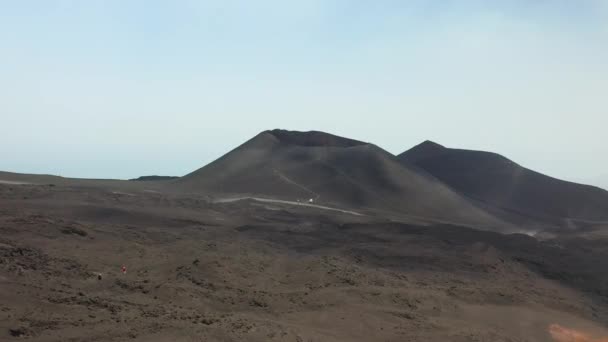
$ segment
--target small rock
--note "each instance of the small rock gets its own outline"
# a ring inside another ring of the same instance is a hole
[[[11,328],[13,329],[9,329],[10,335],[14,337],[22,337],[27,335],[27,330],[24,328]]]

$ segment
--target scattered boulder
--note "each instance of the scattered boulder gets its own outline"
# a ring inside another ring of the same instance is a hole
[[[61,229],[62,234],[73,235],[83,236],[82,237],[89,235],[88,234],[85,230],[79,228],[73,227],[65,227]]]
[[[28,329],[27,329],[23,327],[18,327],[20,328],[13,328],[9,329],[9,332],[12,337],[25,337],[30,335]]]

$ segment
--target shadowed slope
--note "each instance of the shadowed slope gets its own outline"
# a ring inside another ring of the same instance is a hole
[[[568,182],[556,179],[525,168],[504,157],[494,153],[446,148],[440,145],[427,141],[398,156],[404,165],[414,165],[431,174],[462,194],[498,207],[542,218],[558,218],[570,223],[570,220],[608,220],[608,192],[595,187]]]

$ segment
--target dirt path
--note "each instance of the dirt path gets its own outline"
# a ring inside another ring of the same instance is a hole
[[[292,180],[276,169],[272,170],[284,181],[295,186],[300,188],[313,195],[315,200],[318,200],[320,197],[320,195],[308,188]]]
[[[18,185],[21,185],[32,184],[27,182],[12,181],[4,180],[0,180],[0,184]]]
[[[274,203],[292,205],[308,207],[338,212],[358,216],[365,216],[362,214],[357,212],[346,210],[314,204],[299,202],[271,199],[245,196],[245,197],[226,198],[218,199],[214,200],[215,203],[230,203],[239,201],[244,200],[253,200],[266,203]]]

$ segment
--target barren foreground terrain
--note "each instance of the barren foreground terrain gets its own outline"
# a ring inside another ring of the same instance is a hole
[[[375,215],[356,215],[319,208],[249,200],[219,203],[201,195],[165,193],[148,182],[65,181],[54,184],[0,184],[0,340],[60,341],[502,341],[575,341],[568,335],[557,336],[567,329],[575,329],[591,339],[608,335],[602,327],[608,325],[608,273],[604,265],[608,259],[608,240],[600,230],[541,239],[519,234],[507,235],[427,222],[397,222]]]

